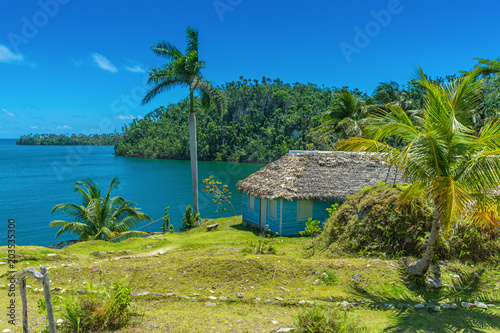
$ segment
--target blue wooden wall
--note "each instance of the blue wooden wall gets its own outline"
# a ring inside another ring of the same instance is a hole
[[[300,231],[304,231],[307,220],[297,221],[297,200],[290,201],[278,199],[277,200],[277,216],[275,220],[269,216],[269,200],[265,200],[266,204],[266,223],[273,233],[277,232],[282,235],[297,235]],[[255,210],[250,210],[248,206],[248,195],[243,192],[243,218],[244,222],[250,222],[257,226],[259,225],[259,198],[255,198]],[[313,220],[319,220],[322,227],[328,216],[328,212],[325,210],[330,207],[335,202],[331,201],[313,201]],[[280,217],[282,207],[283,209],[282,224],[282,229],[280,233]],[[283,208],[281,205],[281,200],[283,203]]]
[[[243,199],[242,197],[243,207],[243,220],[254,224],[257,226],[259,225],[259,198],[255,198],[255,208],[254,210],[250,210],[248,206],[248,201],[249,199],[247,194],[243,192]]]

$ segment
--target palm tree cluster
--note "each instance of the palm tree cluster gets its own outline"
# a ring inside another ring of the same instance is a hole
[[[348,138],[338,143],[336,148],[340,150],[375,153],[390,165],[399,169],[402,175],[411,185],[404,191],[399,199],[400,203],[407,202],[424,194],[433,204],[435,212],[432,226],[425,253],[420,261],[408,267],[408,274],[416,276],[420,276],[426,273],[434,254],[439,234],[449,235],[454,226],[463,218],[468,218],[481,225],[499,223],[500,196],[495,194],[500,184],[500,121],[495,119],[488,120],[479,131],[474,129],[473,114],[482,102],[483,80],[479,79],[480,70],[475,70],[446,84],[440,84],[428,80],[420,68],[415,81],[424,91],[423,107],[416,113],[409,114],[400,103],[391,102],[375,109],[363,123],[363,136]],[[388,143],[390,138],[395,138],[397,145],[392,145]]]

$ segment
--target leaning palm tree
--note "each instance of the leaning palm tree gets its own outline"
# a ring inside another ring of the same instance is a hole
[[[81,205],[73,203],[59,204],[53,207],[52,213],[59,212],[65,213],[68,217],[74,221],[70,222],[59,220],[51,221],[49,227],[61,227],[55,237],[65,233],[72,233],[78,236],[80,240],[94,240],[117,241],[131,237],[142,237],[150,234],[142,231],[129,231],[133,226],[145,220],[152,220],[149,216],[142,212],[140,208],[135,207],[135,203],[126,200],[119,196],[111,198],[110,195],[111,190],[118,188],[121,184],[115,176],[112,180],[105,198],[101,197],[101,192],[99,187],[91,178],[84,178],[74,183],[74,191],[79,193],[82,197],[82,201]]]
[[[328,111],[322,115],[321,120],[322,124],[317,128],[321,130],[332,131],[341,139],[358,136],[362,134],[361,126],[367,115],[366,108],[362,100],[351,92],[346,89],[343,89],[339,92],[334,94],[332,103]]]
[[[148,83],[154,87],[147,93],[142,102],[143,105],[146,104],[159,94],[163,92],[179,86],[187,86],[190,90],[190,105],[189,128],[190,154],[193,192],[193,204],[194,214],[199,213],[198,204],[198,191],[197,152],[196,125],[196,119],[194,107],[194,93],[197,92],[201,93],[201,101],[203,108],[208,109],[212,100],[221,115],[226,112],[227,106],[224,95],[202,76],[201,71],[206,64],[198,59],[198,30],[186,27],[187,43],[185,54],[181,53],[175,46],[168,42],[162,41],[158,42],[151,47],[152,51],[157,55],[166,58],[169,62],[159,67],[152,68],[149,74],[149,79]]]
[[[377,154],[392,166],[398,166],[403,178],[412,183],[401,195],[399,203],[408,202],[418,196],[425,195],[433,203],[434,209],[433,221],[426,249],[422,259],[415,264],[408,267],[408,274],[415,276],[423,276],[428,269],[434,254],[437,241],[441,232],[448,236],[454,225],[462,218],[469,218],[479,224],[486,223],[498,223],[498,214],[500,206],[500,196],[495,195],[500,183],[500,120],[492,121],[486,124],[478,134],[472,130],[471,112],[480,104],[482,80],[477,80],[478,71],[473,72],[444,86],[427,80],[420,68],[417,83],[426,89],[424,108],[413,122],[399,105],[389,104],[370,117],[365,126],[365,137],[348,139],[338,143],[338,149],[350,151],[362,151]],[[400,150],[386,143],[386,138],[396,135],[402,147]]]

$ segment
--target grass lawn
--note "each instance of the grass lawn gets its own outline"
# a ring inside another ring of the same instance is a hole
[[[120,332],[268,332],[295,325],[295,316],[304,308],[319,304],[342,307],[341,302],[357,303],[348,310],[350,315],[356,317],[374,332],[500,332],[500,309],[465,309],[460,306],[461,301],[473,302],[478,299],[500,306],[500,272],[498,267],[450,262],[440,262],[442,278],[446,286],[437,292],[414,287],[401,271],[399,262],[384,259],[333,257],[325,252],[320,252],[310,257],[303,247],[310,242],[310,238],[280,237],[274,238],[271,245],[276,249],[276,254],[249,254],[259,239],[259,231],[242,226],[240,216],[209,221],[220,225],[218,230],[207,232],[202,227],[187,232],[132,239],[117,244],[98,241],[79,243],[61,250],[55,250],[39,247],[17,247],[17,254],[22,256],[16,266],[18,273],[27,268],[49,267],[51,288],[62,287],[62,296],[66,298],[79,297],[73,291],[84,289],[86,283],[110,284],[120,282],[131,286],[137,292],[132,304],[134,311],[143,315]],[[28,310],[30,329],[34,332],[41,332],[46,325],[45,317],[37,312],[37,300],[43,298],[43,292],[34,289],[41,286],[32,278],[28,278]],[[13,327],[7,323],[5,311],[0,315],[0,331],[9,328],[13,332],[21,332],[21,299],[16,290],[17,327]],[[459,308],[430,312],[427,308],[416,309],[397,306],[421,304],[436,305],[456,302]],[[6,309],[9,299],[6,286],[1,286],[0,308]],[[7,285],[7,265],[1,264],[0,269],[1,285]],[[106,251],[105,255],[90,255],[93,251]],[[354,281],[352,276],[358,272],[362,275]],[[0,251],[7,254],[7,247],[1,247]],[[56,310],[56,319],[62,318]],[[136,295],[145,292],[150,294],[142,296]]]

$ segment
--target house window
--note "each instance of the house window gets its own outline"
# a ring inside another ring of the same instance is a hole
[[[269,200],[269,217],[275,219],[277,219],[277,200]]]
[[[297,201],[297,219],[298,221],[303,220],[307,220],[312,217],[313,209],[313,202],[309,200],[301,200]]]
[[[249,195],[248,198],[248,206],[249,210],[255,210],[255,196]]]

